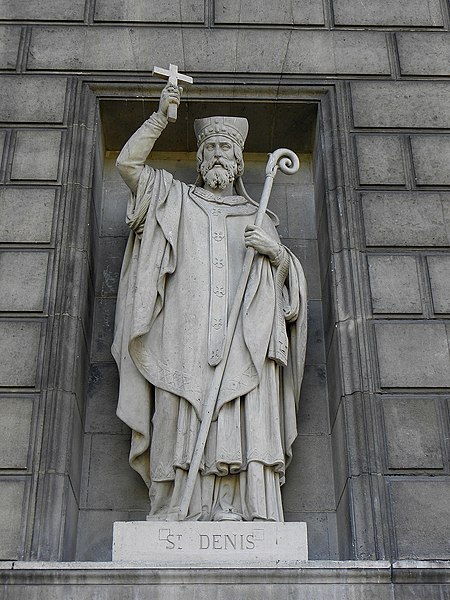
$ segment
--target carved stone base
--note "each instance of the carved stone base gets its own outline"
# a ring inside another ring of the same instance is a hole
[[[287,523],[277,522],[177,522],[134,521],[134,522],[114,522],[113,547],[112,561],[131,561],[165,563],[175,566],[186,566],[190,564],[201,564],[205,566],[214,566],[234,563],[238,566],[280,566],[290,563],[308,560],[307,534],[306,523],[292,522]]]

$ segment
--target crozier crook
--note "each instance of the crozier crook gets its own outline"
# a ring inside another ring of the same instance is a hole
[[[188,513],[197,475],[201,462],[216,406],[225,369],[249,277],[255,253],[254,248],[248,247],[246,253],[243,268],[229,318],[224,353],[222,360],[215,368],[214,375],[207,396],[201,423],[190,465],[186,483],[178,511],[178,520],[183,521]],[[299,160],[296,154],[289,149],[281,148],[270,154],[266,167],[265,181],[254,225],[260,227],[266,212],[274,178],[279,168],[284,174],[295,174],[299,168]]]

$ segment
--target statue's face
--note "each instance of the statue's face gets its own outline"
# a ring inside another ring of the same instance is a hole
[[[235,160],[233,145],[231,141],[227,138],[223,136],[217,135],[219,136],[213,136],[207,139],[204,145],[204,160],[209,161],[215,157],[223,157],[229,160]]]
[[[206,185],[214,189],[224,189],[237,178],[238,168],[232,141],[223,136],[217,135],[209,138],[205,141],[203,149],[203,160],[200,166],[200,172]]]

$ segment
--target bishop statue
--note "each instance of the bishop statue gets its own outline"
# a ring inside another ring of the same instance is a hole
[[[187,505],[181,519],[208,521],[283,521],[281,490],[297,433],[296,415],[303,372],[306,342],[306,283],[299,260],[279,240],[276,215],[267,211],[259,226],[254,224],[259,204],[249,197],[241,180],[244,172],[243,152],[249,124],[245,118],[216,116],[196,120],[194,126],[198,145],[196,182],[190,185],[176,180],[169,172],[153,168],[147,160],[155,143],[168,124],[168,110],[179,105],[181,89],[170,78],[161,95],[158,111],[152,114],[126,143],[117,160],[117,168],[131,191],[126,218],[131,231],[123,262],[117,305],[113,354],[121,374],[117,415],[132,429],[130,463],[149,487],[150,509],[148,520],[178,520],[183,499]],[[203,444],[198,450],[199,431],[206,414],[206,399],[218,368],[221,374]],[[229,321],[249,247],[253,258],[232,327]],[[196,447],[200,454],[192,476],[191,492],[186,492]]]

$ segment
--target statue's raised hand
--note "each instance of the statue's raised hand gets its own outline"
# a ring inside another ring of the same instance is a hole
[[[182,86],[176,86],[168,82],[162,91],[160,99],[159,108],[159,112],[163,114],[166,118],[168,114],[168,109],[170,104],[176,104],[174,105],[179,106],[182,89]]]

